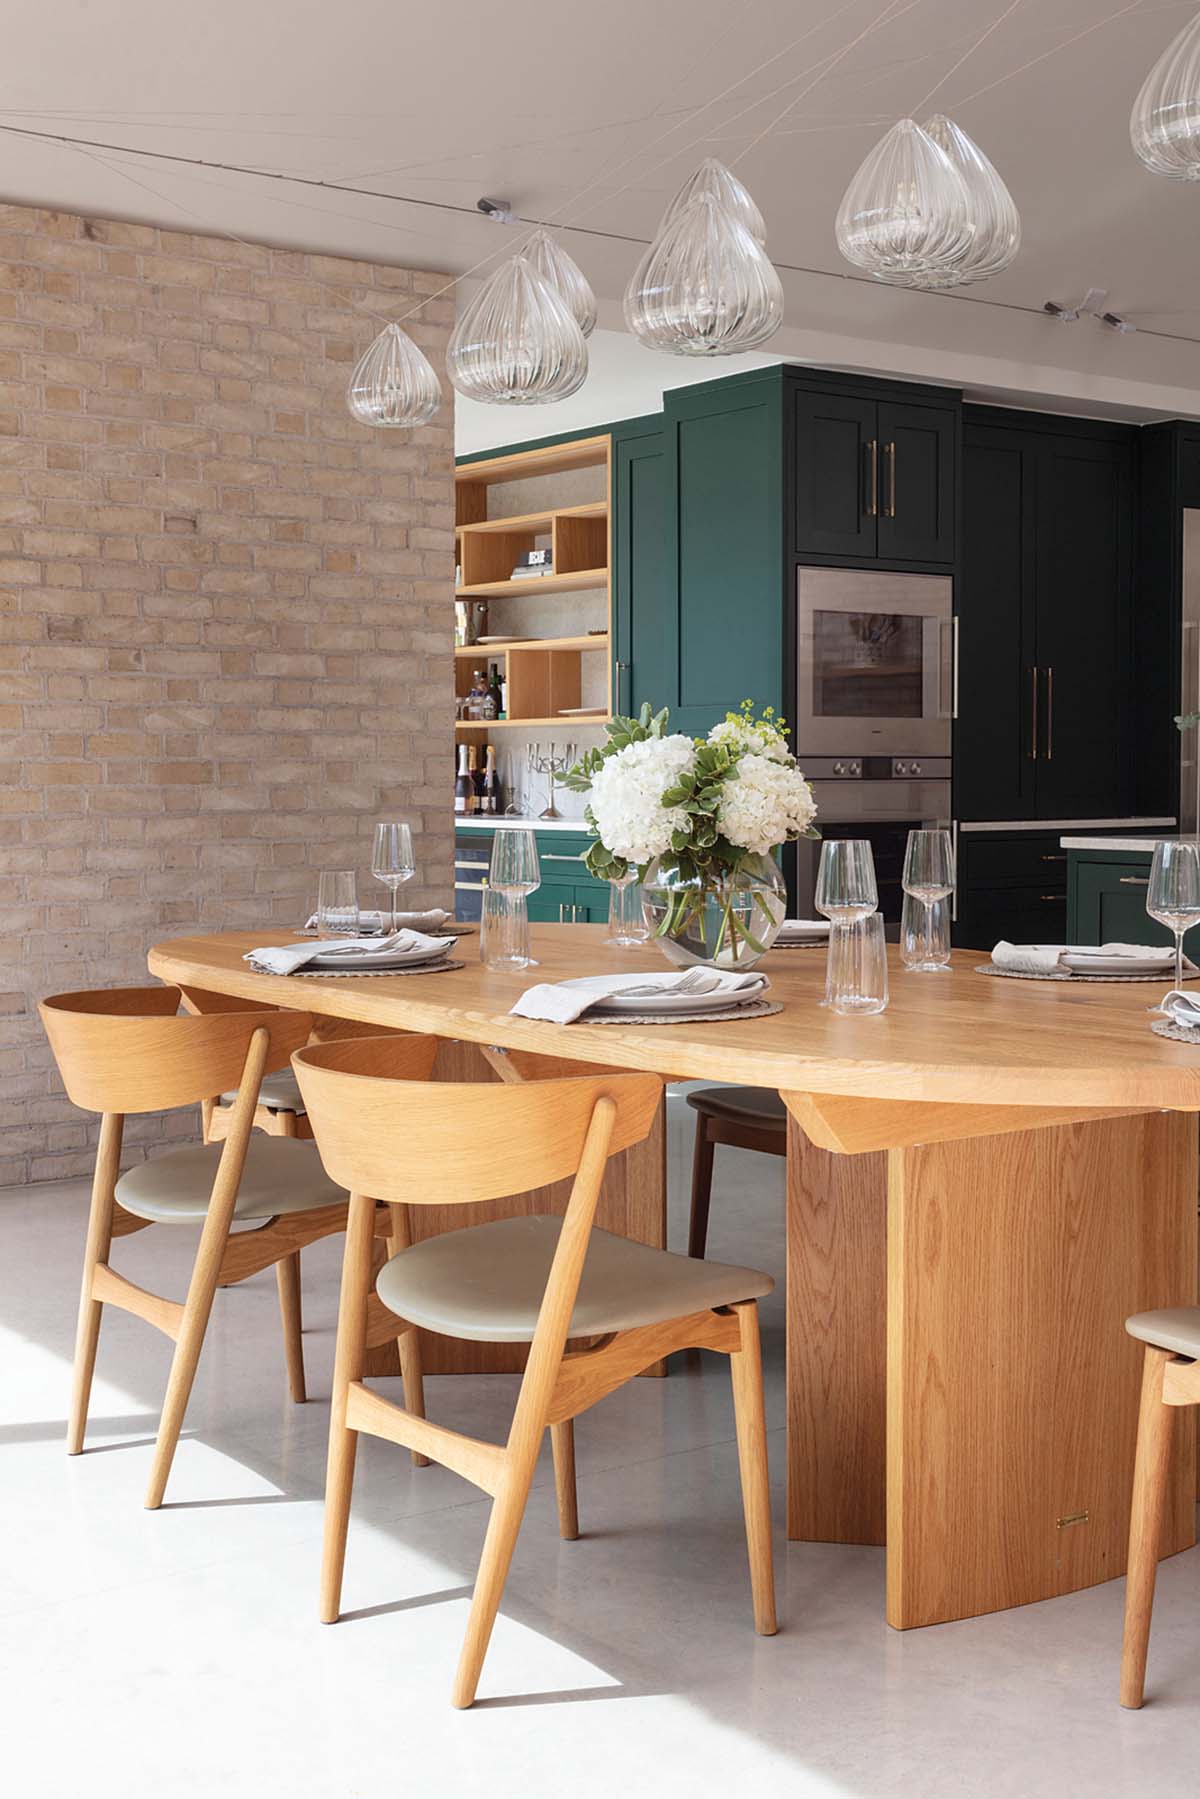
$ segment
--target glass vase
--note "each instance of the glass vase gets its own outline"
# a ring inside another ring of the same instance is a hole
[[[698,871],[690,860],[667,853],[651,863],[642,882],[643,910],[653,939],[670,962],[682,966],[700,964],[725,969],[747,969],[753,966],[773,945],[786,913],[786,886],[777,862],[769,855],[748,853],[735,865]]]

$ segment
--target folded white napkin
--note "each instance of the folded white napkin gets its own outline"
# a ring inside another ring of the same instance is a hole
[[[1162,966],[1167,952],[1161,948],[1120,943],[1109,943],[1102,945],[1018,945],[1002,940],[993,949],[991,958],[994,965],[1012,972],[1027,973],[1045,973],[1067,972],[1063,959],[1065,955],[1081,959],[1120,959],[1129,963],[1131,970],[1143,965],[1148,969]]]
[[[828,934],[831,928],[829,921],[825,919],[808,920],[802,919],[785,919],[782,923],[776,938],[776,943],[790,939],[806,941],[819,936]]]
[[[1200,1032],[1200,998],[1174,988],[1155,1006],[1150,1008],[1151,1013],[1166,1018],[1172,1023]]]
[[[418,931],[439,931],[451,922],[452,914],[441,908],[431,908],[424,911],[397,911],[397,928],[406,928]],[[382,931],[389,927],[391,922],[391,910],[366,910],[359,911],[359,923],[362,928]],[[319,916],[314,912],[307,920],[304,929],[311,930],[316,928]]]
[[[254,948],[242,958],[258,971],[279,975],[290,975],[318,957],[334,958],[349,965],[359,958],[387,955],[398,964],[423,959],[435,950],[444,954],[454,946],[455,939],[429,937],[413,930],[405,929],[387,937],[320,939],[283,946]]]
[[[617,996],[631,997],[644,993],[648,1011],[653,1011],[655,999],[665,994],[693,992],[698,1000],[710,1001],[713,995],[743,993],[750,998],[768,985],[765,977],[757,973],[731,974],[720,970],[691,970],[673,979],[652,982],[633,976],[618,988],[590,989],[565,983],[539,983],[522,994],[511,1010],[512,1015],[564,1024],[575,1021],[591,1008]]]

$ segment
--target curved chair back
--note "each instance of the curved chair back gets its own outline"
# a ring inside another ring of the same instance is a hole
[[[309,1035],[312,1020],[308,1013],[254,1008],[196,1016],[176,1016],[182,995],[177,987],[152,987],[85,991],[52,996],[41,1002],[39,1012],[70,1100],[83,1110],[113,1114],[137,1114],[197,1103],[241,1082],[252,1040],[259,1030],[268,1035],[263,1072],[279,1070]]]
[[[533,1081],[526,1084],[429,1082],[436,1040],[412,1037],[359,1040],[307,1046],[291,1058],[325,1170],[338,1185],[379,1200],[417,1204],[473,1203],[525,1192],[577,1174],[595,1105],[606,1096],[616,1108],[609,1155],[645,1139],[653,1125],[663,1085],[657,1075],[634,1073]]]

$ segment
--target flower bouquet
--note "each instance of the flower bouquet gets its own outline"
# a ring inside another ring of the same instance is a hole
[[[751,700],[700,739],[668,731],[668,709],[653,714],[646,704],[637,718],[616,717],[606,727],[607,743],[589,750],[564,778],[566,787],[590,794],[585,818],[598,839],[587,852],[587,865],[596,878],[621,882],[639,876],[646,919],[670,961],[742,968],[751,966],[774,942],[786,910],[785,884],[773,853],[782,842],[819,835],[812,823],[816,810],[813,794],[787,746],[785,725],[769,708],[758,718]]]

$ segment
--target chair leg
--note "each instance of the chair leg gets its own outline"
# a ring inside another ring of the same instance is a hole
[[[1162,1403],[1163,1377],[1170,1353],[1147,1345],[1144,1363],[1135,1465],[1126,1584],[1126,1601],[1120,1683],[1120,1703],[1134,1710],[1143,1704],[1145,1675],[1162,1521],[1170,1462],[1175,1408]]]
[[[714,1144],[709,1134],[707,1119],[698,1113],[694,1149],[688,1251],[690,1257],[701,1259],[705,1256],[714,1159]]]
[[[300,1252],[296,1251],[278,1261],[275,1266],[283,1331],[287,1375],[291,1399],[298,1404],[305,1403],[307,1397],[302,1340],[301,1271]]]
[[[102,1118],[89,1215],[75,1351],[67,1440],[67,1454],[76,1455],[82,1451],[103,1306],[91,1296],[95,1267],[107,1261],[111,1246],[115,1183],[118,1175],[123,1123],[121,1115],[105,1114]]]
[[[400,1365],[406,1409],[417,1417],[425,1418],[422,1366],[419,1333],[414,1329],[408,1329],[398,1339]],[[389,1241],[392,1256],[411,1246],[411,1224],[407,1204],[393,1203],[388,1206],[391,1227]],[[415,1449],[410,1452],[413,1467],[430,1466],[430,1458]]]
[[[731,1375],[755,1626],[759,1635],[773,1635],[777,1629],[763,1384],[757,1303],[751,1300],[732,1307],[740,1320],[741,1348],[730,1356]]]
[[[562,1540],[575,1540],[579,1537],[574,1437],[574,1421],[569,1419],[550,1426],[553,1453],[556,1493],[561,1536]]]
[[[148,1510],[161,1506],[194,1380],[217,1287],[220,1265],[228,1239],[232,1197],[227,1208],[210,1203],[187,1293],[159,1425],[152,1467],[144,1504]]]
[[[534,1471],[541,1434],[518,1451],[511,1451],[504,1484],[495,1498],[478,1569],[468,1623],[452,1692],[452,1705],[463,1710],[472,1705],[518,1536]]]
[[[337,1621],[339,1612],[358,1433],[346,1424],[349,1383],[361,1379],[366,1332],[366,1304],[371,1280],[374,1204],[369,1200],[352,1194],[348,1216],[340,1294],[331,1405],[331,1415],[325,1502],[323,1551],[320,1587],[320,1619],[329,1624]]]

